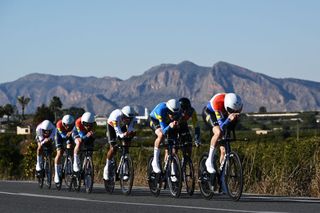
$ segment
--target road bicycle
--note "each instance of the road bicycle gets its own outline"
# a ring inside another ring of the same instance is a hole
[[[176,140],[167,138],[164,145],[168,150],[168,157],[164,160],[164,164],[163,169],[161,166],[161,172],[156,174],[153,170],[152,163],[154,157],[152,154],[149,158],[147,168],[147,179],[150,191],[154,196],[158,197],[161,190],[162,184],[164,184],[164,190],[168,186],[171,196],[177,198],[180,196],[182,187],[182,174],[180,161],[177,155],[174,151],[176,144]],[[159,156],[158,162],[159,160],[159,165],[161,165],[161,159]]]
[[[181,149],[182,153],[181,165],[182,175],[182,181],[184,184],[185,189],[188,195],[192,196],[194,192],[195,186],[195,177],[193,163],[191,157],[187,154],[187,150],[192,148],[192,143],[190,135],[186,132],[184,132],[179,134],[179,149]]]
[[[52,177],[52,158],[51,160],[52,152],[52,147],[49,145],[45,145],[41,148],[43,148],[43,159],[41,163],[41,166],[42,170],[38,172],[37,171],[37,175],[38,183],[40,188],[43,188],[44,182],[48,189],[52,188],[51,187]]]
[[[121,145],[118,144],[114,145],[114,149],[119,149],[118,153],[120,154],[120,158],[118,167],[115,157],[112,159],[108,169],[109,169],[109,180],[104,180],[104,183],[106,191],[110,193],[113,193],[115,187],[115,183],[118,179],[120,183],[120,187],[123,194],[128,195],[130,194],[132,189],[134,178],[134,171],[133,162],[129,153],[129,147],[133,147],[128,143],[131,141],[131,138],[125,138],[123,144]]]
[[[66,151],[64,152],[63,159],[63,164],[61,172],[59,178],[59,183],[56,183],[56,188],[61,191],[62,183],[63,178],[66,185],[68,190],[70,191],[72,186],[73,176],[73,158],[72,160],[73,153],[73,149],[71,148],[66,148]]]
[[[198,178],[201,195],[206,199],[211,199],[214,194],[219,194],[219,190],[223,193],[227,193],[232,200],[238,201],[242,195],[243,187],[243,171],[241,163],[239,156],[236,152],[231,150],[230,142],[236,140],[231,138],[231,132],[228,128],[225,133],[223,138],[218,141],[219,145],[224,146],[226,151],[225,157],[221,164],[219,162],[219,158],[216,152],[214,156],[214,166],[216,173],[211,174],[207,171],[205,163],[208,157],[208,153],[204,153],[201,158],[199,163]],[[235,139],[235,133],[233,130],[233,135]]]
[[[73,188],[77,191],[80,191],[81,186],[81,182],[83,179],[83,183],[85,187],[85,191],[90,194],[92,191],[94,179],[94,167],[92,158],[93,152],[93,142],[92,140],[90,141],[83,141],[84,144],[82,144],[80,152],[80,171],[78,172],[73,172],[72,184],[70,188],[74,187]]]

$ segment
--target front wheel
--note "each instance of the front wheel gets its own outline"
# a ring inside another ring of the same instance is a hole
[[[238,201],[240,198],[242,194],[243,188],[243,178],[242,167],[240,159],[237,153],[235,152],[231,152],[226,162],[225,172],[224,174],[225,184],[227,192],[232,199],[236,201]]]
[[[44,181],[48,189],[52,188],[51,187],[52,177],[52,168],[51,159],[50,161],[51,157],[50,155],[46,157],[45,156],[44,167]]]
[[[67,156],[65,159],[65,161],[63,167],[63,174],[65,183],[69,191],[70,191],[72,187],[73,177],[73,164],[71,156]]]
[[[91,193],[92,192],[94,176],[94,169],[92,161],[93,160],[89,157],[87,157],[84,163],[83,172],[84,170],[84,182],[85,188],[87,193]]]
[[[183,182],[184,180],[186,190],[189,195],[192,196],[194,192],[195,184],[195,180],[194,169],[192,161],[190,157],[189,156],[185,156],[182,162],[182,172]]]
[[[213,185],[211,182],[211,177],[212,175],[208,172],[207,171],[205,163],[208,157],[208,154],[206,153],[201,156],[198,169],[199,186],[202,197],[203,197],[208,200],[212,198],[214,194]]]
[[[123,193],[123,194],[128,195],[131,193],[134,177],[134,172],[133,163],[131,158],[130,155],[125,155],[123,159],[122,163],[120,166],[119,176],[120,180],[120,186]]]
[[[167,181],[171,195],[176,198],[180,196],[181,192],[182,184],[182,175],[180,162],[178,157],[176,156],[178,155],[173,154],[171,157],[169,156],[166,173],[167,175]]]
[[[160,193],[162,184],[161,178],[161,171],[160,173],[156,173],[154,172],[152,166],[153,156],[154,155],[150,156],[148,160],[147,171],[147,178],[148,184],[150,191],[154,196],[158,197]]]

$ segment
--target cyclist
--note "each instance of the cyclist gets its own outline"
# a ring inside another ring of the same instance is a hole
[[[125,146],[129,142],[131,138],[135,135],[134,126],[136,122],[136,118],[135,117],[136,113],[132,107],[130,106],[125,106],[120,110],[121,109],[116,109],[112,111],[108,119],[107,124],[107,133],[108,141],[110,145],[110,147],[107,153],[106,154],[106,164],[104,168],[103,177],[104,180],[108,180],[110,179],[109,174],[109,167],[115,153],[117,151],[115,147],[117,140],[122,140]],[[124,176],[123,179],[126,180],[128,179],[128,176]]]
[[[45,120],[39,124],[36,128],[36,141],[38,145],[37,150],[37,158],[36,169],[37,173],[41,171],[42,169],[43,151],[42,147],[45,146],[46,146],[49,148],[51,148],[52,144],[54,141],[55,131],[56,131],[55,127],[52,123],[52,122],[48,120]]]
[[[179,121],[179,135],[185,134],[187,138],[188,139],[182,142],[192,143],[192,138],[189,129],[188,124],[188,120],[192,119],[192,122],[194,130],[194,142],[197,147],[201,144],[200,139],[200,128],[197,117],[197,114],[195,110],[191,105],[191,103],[189,99],[185,97],[179,99],[179,102],[181,106],[181,113],[182,115],[180,120]],[[192,144],[187,144],[187,150],[186,150],[188,155],[191,156],[192,152]]]
[[[154,143],[154,157],[152,163],[153,171],[156,173],[160,173],[161,171],[159,163],[160,149],[159,150],[160,144],[161,142],[162,144],[165,138],[165,135],[169,135],[170,137],[174,137],[176,131],[173,131],[177,129],[179,124],[178,121],[181,116],[180,109],[180,102],[175,99],[171,99],[166,102],[159,103],[152,111],[150,114],[150,126],[152,130],[154,130],[157,137]],[[167,151],[166,154],[167,156]]]
[[[83,115],[76,120],[72,135],[75,143],[74,154],[73,172],[78,172],[80,171],[79,162],[80,164],[79,153],[81,144],[84,143],[88,144],[92,146],[93,146],[94,139],[94,135],[93,126],[95,121],[94,114],[90,112],[85,112]]]
[[[55,175],[54,179],[55,183],[59,183],[60,182],[59,178],[61,175],[61,171],[62,167],[61,162],[61,156],[63,155],[64,149],[66,146],[69,150],[71,148],[73,141],[72,134],[74,126],[74,120],[73,116],[69,115],[64,115],[62,119],[57,122],[56,127],[57,131],[56,132],[55,143],[56,147],[55,168]]]
[[[213,135],[211,139],[208,159],[207,159],[205,164],[208,172],[210,173],[214,173],[216,172],[213,165],[213,158],[215,151],[216,146],[218,139],[223,136],[223,132],[227,126],[231,124],[236,122],[240,112],[241,112],[243,105],[241,98],[237,94],[233,93],[218,93],[212,97],[206,106],[204,107],[202,116],[204,120],[212,129]],[[222,146],[220,146],[220,164],[223,160],[225,155],[225,148]]]

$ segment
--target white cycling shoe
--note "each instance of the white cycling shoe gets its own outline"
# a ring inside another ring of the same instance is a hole
[[[38,172],[42,170],[42,169],[39,162],[37,162],[36,167],[36,171]]]
[[[153,160],[151,166],[152,164],[153,171],[156,173],[160,173],[161,171],[160,167],[159,166],[157,161]]]
[[[58,173],[55,173],[54,180],[55,183],[59,183],[60,181],[60,179]]]
[[[208,158],[205,163],[207,171],[212,174],[215,173],[217,172],[215,170],[212,162],[211,159]]]
[[[77,164],[76,159],[73,163],[73,171],[75,172],[79,172],[80,170],[78,163]]]
[[[124,175],[122,179],[124,180],[122,181],[126,181],[130,178],[129,177],[128,175]]]

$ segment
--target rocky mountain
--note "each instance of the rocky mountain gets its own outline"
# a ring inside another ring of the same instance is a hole
[[[123,106],[127,104],[135,105],[139,108],[147,107],[151,110],[157,103],[173,98],[183,97],[181,96],[189,97],[199,113],[208,100],[216,93],[221,92],[236,92],[243,98],[244,104],[244,111],[249,112],[257,112],[261,106],[265,106],[268,111],[290,111],[313,110],[320,110],[320,83],[309,81],[289,78],[283,79],[273,78],[269,76],[251,71],[242,67],[223,62],[219,62],[210,67],[202,67],[188,61],[185,61],[178,64],[163,64],[151,68],[141,75],[132,77],[126,80],[108,77],[103,78],[89,77],[65,76],[46,75],[37,73],[28,75],[12,82],[0,84],[0,105],[8,103],[17,105],[17,97],[22,95],[31,98],[31,101],[27,107],[25,112],[34,112],[36,108],[42,104],[48,104],[52,97],[59,96],[65,109],[72,106],[81,107],[99,114],[107,114],[114,108]]]

